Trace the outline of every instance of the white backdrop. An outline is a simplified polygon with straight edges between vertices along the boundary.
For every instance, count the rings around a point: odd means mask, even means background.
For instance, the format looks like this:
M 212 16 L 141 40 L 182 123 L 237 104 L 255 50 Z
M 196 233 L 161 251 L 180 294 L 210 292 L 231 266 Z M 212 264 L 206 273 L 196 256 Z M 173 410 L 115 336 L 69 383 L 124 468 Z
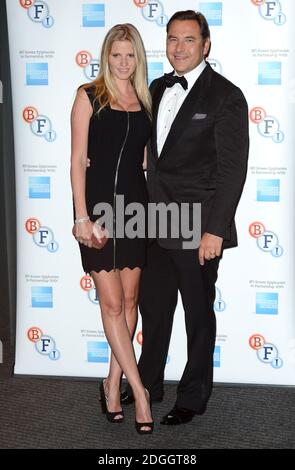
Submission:
M 295 3 L 291 0 L 272 1 L 262 0 L 225 0 L 221 2 L 201 2 L 193 0 L 104 0 L 45 0 L 9 0 L 7 3 L 12 77 L 16 160 L 18 256 L 17 281 L 17 344 L 15 374 L 100 377 L 107 374 L 110 351 L 104 334 L 95 292 L 90 278 L 84 277 L 78 247 L 71 234 L 72 208 L 69 172 L 70 158 L 70 111 L 77 86 L 95 77 L 101 43 L 106 31 L 116 23 L 131 22 L 140 30 L 146 47 L 150 80 L 171 69 L 165 57 L 165 23 L 178 8 L 201 10 L 209 21 L 212 37 L 211 64 L 221 73 L 240 87 L 246 96 L 250 111 L 251 144 L 248 177 L 237 215 L 239 247 L 225 252 L 217 284 L 216 313 L 218 326 L 215 355 L 214 380 L 220 382 L 281 384 L 295 384 L 295 357 L 294 274 L 294 157 L 294 51 L 291 46 L 295 22 Z M 178 303 L 166 371 L 166 379 L 179 379 L 186 360 L 186 346 L 182 306 Z M 139 320 L 135 343 L 136 355 L 140 354 L 141 324 Z

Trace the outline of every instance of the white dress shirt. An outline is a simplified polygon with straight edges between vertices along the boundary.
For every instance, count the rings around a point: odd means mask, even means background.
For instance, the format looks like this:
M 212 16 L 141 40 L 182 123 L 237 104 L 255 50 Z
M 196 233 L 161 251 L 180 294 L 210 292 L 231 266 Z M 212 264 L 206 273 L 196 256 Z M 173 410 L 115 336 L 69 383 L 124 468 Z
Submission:
M 198 66 L 186 74 L 184 76 L 188 83 L 188 87 L 185 91 L 180 83 L 174 84 L 171 88 L 167 88 L 164 92 L 159 106 L 157 122 L 157 141 L 158 155 L 160 155 L 173 122 L 182 104 L 193 86 L 206 66 L 206 62 L 203 60 Z

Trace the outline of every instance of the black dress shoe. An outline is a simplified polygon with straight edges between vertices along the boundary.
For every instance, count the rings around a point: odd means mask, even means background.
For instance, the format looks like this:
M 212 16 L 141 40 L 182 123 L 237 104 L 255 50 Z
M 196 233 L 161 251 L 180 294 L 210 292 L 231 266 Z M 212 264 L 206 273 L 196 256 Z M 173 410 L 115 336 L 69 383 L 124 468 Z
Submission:
M 129 394 L 127 390 L 124 391 L 120 393 L 120 400 L 121 404 L 126 405 L 132 404 L 135 401 L 133 395 Z M 155 398 L 152 398 L 150 399 L 151 403 L 159 403 L 163 401 L 163 397 L 162 397 L 154 399 Z
M 175 425 L 184 424 L 189 422 L 193 419 L 195 415 L 199 415 L 203 414 L 206 410 L 206 405 L 205 405 L 198 411 L 196 411 L 184 408 L 178 407 L 176 404 L 171 411 L 166 415 L 161 420 L 160 424 L 167 425 Z

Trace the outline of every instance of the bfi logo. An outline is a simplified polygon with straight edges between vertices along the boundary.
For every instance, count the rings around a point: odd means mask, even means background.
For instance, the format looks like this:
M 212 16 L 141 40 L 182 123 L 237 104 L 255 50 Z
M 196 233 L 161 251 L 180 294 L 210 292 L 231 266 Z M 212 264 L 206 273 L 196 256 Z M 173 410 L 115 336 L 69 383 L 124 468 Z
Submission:
M 38 218 L 28 218 L 25 223 L 25 228 L 27 232 L 32 236 L 33 241 L 38 247 L 42 248 L 46 248 L 49 253 L 55 253 L 59 248 L 59 243 L 55 240 L 53 231 L 50 227 L 42 225 Z
M 266 365 L 270 365 L 275 369 L 280 369 L 283 365 L 283 360 L 279 356 L 279 352 L 277 347 L 273 344 L 266 341 L 262 334 L 253 334 L 249 339 L 249 346 L 256 352 L 258 360 L 262 363 Z
M 160 1 L 154 0 L 133 0 L 136 7 L 140 8 L 143 18 L 147 21 L 157 23 L 155 24 L 161 28 L 166 26 L 168 22 L 168 16 L 164 13 L 164 9 L 163 5 Z
M 281 143 L 284 141 L 285 137 L 284 133 L 280 129 L 280 124 L 277 118 L 273 116 L 267 114 L 264 108 L 258 106 L 253 108 L 252 108 L 249 114 L 250 119 L 252 123 L 256 124 L 259 134 L 263 137 L 267 138 L 271 138 L 274 143 Z
M 29 19 L 35 23 L 40 23 L 43 27 L 47 28 L 51 28 L 54 23 L 54 18 L 50 14 L 49 8 L 47 4 L 43 1 L 31 0 L 20 0 L 20 4 L 27 12 Z
M 47 356 L 50 360 L 55 361 L 59 359 L 61 355 L 60 351 L 56 348 L 56 344 L 54 339 L 50 336 L 43 333 L 39 327 L 33 326 L 27 332 L 27 336 L 28 340 L 35 344 L 35 349 L 40 355 Z
M 92 58 L 92 56 L 90 52 L 86 50 L 80 50 L 76 55 L 75 60 L 77 65 L 83 69 L 84 73 L 85 76 L 88 81 L 94 81 L 97 76 L 99 69 L 99 60 L 95 58 Z
M 262 251 L 266 253 L 270 253 L 272 256 L 277 258 L 283 256 L 283 247 L 279 243 L 279 239 L 276 233 L 266 229 L 263 223 L 258 221 L 254 221 L 256 222 L 251 223 L 249 227 L 249 233 L 254 239 L 255 237 L 258 248 Z
M 222 298 L 222 294 L 220 289 L 216 287 L 216 296 L 214 304 L 214 308 L 215 312 L 223 312 L 226 308 L 226 304 L 224 300 Z
M 284 25 L 286 22 L 286 15 L 282 11 L 281 3 L 277 0 L 250 0 L 258 9 L 260 16 L 265 20 L 269 21 L 273 21 L 275 25 L 280 26 Z
M 88 298 L 93 304 L 98 305 L 99 301 L 97 292 L 93 279 L 90 275 L 84 275 L 80 280 L 80 285 L 81 289 L 85 292 L 87 292 Z
M 55 131 L 52 128 L 52 124 L 50 120 L 47 116 L 40 114 L 36 108 L 32 106 L 28 106 L 22 111 L 23 118 L 26 123 L 30 124 L 30 128 L 32 132 L 35 136 L 42 137 L 49 143 L 55 141 L 57 136 Z
M 210 65 L 213 69 L 215 71 L 220 74 L 222 74 L 222 67 L 221 63 L 217 60 L 213 58 L 207 58 L 206 60 Z

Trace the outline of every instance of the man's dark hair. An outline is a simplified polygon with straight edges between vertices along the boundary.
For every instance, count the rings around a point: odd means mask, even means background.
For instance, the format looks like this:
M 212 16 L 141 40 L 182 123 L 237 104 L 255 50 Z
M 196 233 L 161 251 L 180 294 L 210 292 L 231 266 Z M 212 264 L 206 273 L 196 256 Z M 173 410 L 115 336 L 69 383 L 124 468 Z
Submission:
M 187 10 L 185 11 L 179 11 L 174 14 L 170 19 L 167 24 L 166 28 L 167 34 L 168 32 L 172 22 L 176 20 L 193 20 L 197 22 L 199 26 L 201 31 L 201 35 L 204 41 L 207 39 L 210 39 L 210 31 L 208 23 L 204 15 L 203 14 L 199 12 L 195 12 L 194 10 Z

